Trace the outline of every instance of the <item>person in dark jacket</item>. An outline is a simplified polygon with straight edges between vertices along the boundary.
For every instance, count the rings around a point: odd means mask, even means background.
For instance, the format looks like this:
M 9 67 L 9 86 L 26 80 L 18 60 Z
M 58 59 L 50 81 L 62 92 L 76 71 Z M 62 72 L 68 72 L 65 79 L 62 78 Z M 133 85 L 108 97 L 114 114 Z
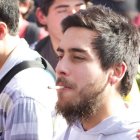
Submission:
M 63 34 L 62 33 L 60 24 L 63 19 L 68 16 L 75 13 L 76 12 L 80 9 L 85 9 L 89 1 L 90 0 L 38 0 L 36 4 L 37 4 L 36 13 L 37 21 L 38 25 L 43 26 L 44 26 L 47 31 L 48 31 L 49 35 L 40 41 L 34 46 L 35 50 L 39 52 L 43 57 L 47 59 L 54 69 L 55 69 L 56 66 L 58 61 L 56 50 L 61 39 Z

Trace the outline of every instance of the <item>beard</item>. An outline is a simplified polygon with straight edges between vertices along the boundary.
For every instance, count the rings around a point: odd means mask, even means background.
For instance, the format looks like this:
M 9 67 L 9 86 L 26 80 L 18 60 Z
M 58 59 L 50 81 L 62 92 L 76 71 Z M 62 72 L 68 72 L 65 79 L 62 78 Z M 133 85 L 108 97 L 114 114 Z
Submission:
M 73 99 L 73 101 L 68 102 L 64 105 L 61 105 L 58 100 L 57 104 L 56 102 L 56 109 L 57 113 L 62 115 L 66 120 L 68 124 L 71 124 L 78 120 L 82 120 L 86 121 L 91 117 L 95 116 L 102 106 L 103 104 L 104 96 L 103 91 L 104 91 L 106 87 L 108 82 L 104 78 L 100 80 L 98 80 L 94 83 L 90 83 L 86 85 L 80 90 L 78 94 L 79 96 L 79 100 Z M 74 86 L 75 85 L 69 82 L 69 81 L 64 78 L 60 78 L 57 80 L 62 82 L 62 81 L 67 85 L 72 85 L 73 88 Z M 76 94 L 78 93 L 73 93 Z M 75 87 L 76 89 L 76 86 Z

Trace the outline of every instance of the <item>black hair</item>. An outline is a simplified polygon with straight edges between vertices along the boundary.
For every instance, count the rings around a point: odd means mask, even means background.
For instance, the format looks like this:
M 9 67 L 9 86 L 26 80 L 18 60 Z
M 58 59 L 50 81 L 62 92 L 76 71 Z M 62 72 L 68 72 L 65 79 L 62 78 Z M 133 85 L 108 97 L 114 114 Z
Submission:
M 0 0 L 0 21 L 4 22 L 7 26 L 9 30 L 9 33 L 12 35 L 16 35 L 18 30 L 19 17 L 19 13 L 18 2 L 17 0 Z
M 101 63 L 102 69 L 106 70 L 115 65 L 120 64 L 123 62 L 125 62 L 127 66 L 127 70 L 124 76 L 118 89 L 122 96 L 123 96 L 127 95 L 130 90 L 132 86 L 133 81 L 136 74 L 139 61 L 139 54 L 140 36 L 138 30 L 131 23 L 130 24 L 128 19 L 114 12 L 109 8 L 100 5 L 96 6 L 91 6 L 93 7 L 86 9 L 88 10 L 81 10 L 75 14 L 70 16 L 69 16 L 63 20 L 62 24 L 63 32 L 65 32 L 68 28 L 73 27 L 80 27 L 85 28 L 97 33 L 97 37 L 92 39 L 91 44 L 93 47 L 94 51 L 96 50 L 98 56 Z

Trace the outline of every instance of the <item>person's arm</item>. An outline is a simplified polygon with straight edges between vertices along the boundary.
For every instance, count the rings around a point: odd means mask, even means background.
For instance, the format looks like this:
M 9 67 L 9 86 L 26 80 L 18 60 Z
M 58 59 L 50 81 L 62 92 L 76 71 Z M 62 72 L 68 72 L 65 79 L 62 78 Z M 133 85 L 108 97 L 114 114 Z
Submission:
M 48 140 L 52 139 L 52 125 L 51 116 L 50 114 L 45 107 L 43 107 L 41 103 L 36 102 L 34 99 L 25 97 L 26 98 L 21 98 L 17 101 L 16 102 L 11 111 L 7 117 L 6 128 L 5 136 L 4 140 L 43 140 L 48 139 Z

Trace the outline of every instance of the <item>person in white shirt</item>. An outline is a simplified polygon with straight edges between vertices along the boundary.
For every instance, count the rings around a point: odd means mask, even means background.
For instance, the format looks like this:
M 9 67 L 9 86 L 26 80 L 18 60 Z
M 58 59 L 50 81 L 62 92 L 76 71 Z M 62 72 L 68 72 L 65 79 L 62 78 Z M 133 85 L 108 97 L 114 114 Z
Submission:
M 5 86 L 0 93 L 0 140 L 51 140 L 53 136 L 53 131 L 52 112 L 54 109 L 56 98 L 56 91 L 49 89 L 46 87 L 55 85 L 55 75 L 53 76 L 49 69 L 44 69 L 40 67 L 32 67 L 21 71 L 16 74 L 12 78 Z M 23 62 L 40 62 L 40 64 L 43 64 L 41 60 L 41 55 L 35 51 L 29 48 L 29 46 L 26 41 L 18 36 L 19 16 L 19 5 L 18 0 L 0 0 L 0 12 L 1 10 L 0 19 L 0 83 L 0 88 L 3 83 L 5 83 L 3 79 L 12 68 Z
M 62 115 L 66 120 L 68 124 L 68 127 L 61 136 L 54 137 L 57 140 L 125 140 L 136 140 L 137 129 L 140 128 L 140 115 L 134 113 L 125 106 L 123 99 L 130 91 L 136 74 L 139 62 L 140 36 L 138 30 L 134 26 L 129 23 L 127 19 L 107 8 L 103 6 L 94 6 L 85 10 L 81 10 L 75 14 L 68 17 L 63 20 L 62 24 L 64 35 L 57 50 L 59 59 L 56 69 L 57 80 L 56 85 L 62 87 L 57 90 L 58 94 L 58 100 L 56 105 L 57 113 Z

